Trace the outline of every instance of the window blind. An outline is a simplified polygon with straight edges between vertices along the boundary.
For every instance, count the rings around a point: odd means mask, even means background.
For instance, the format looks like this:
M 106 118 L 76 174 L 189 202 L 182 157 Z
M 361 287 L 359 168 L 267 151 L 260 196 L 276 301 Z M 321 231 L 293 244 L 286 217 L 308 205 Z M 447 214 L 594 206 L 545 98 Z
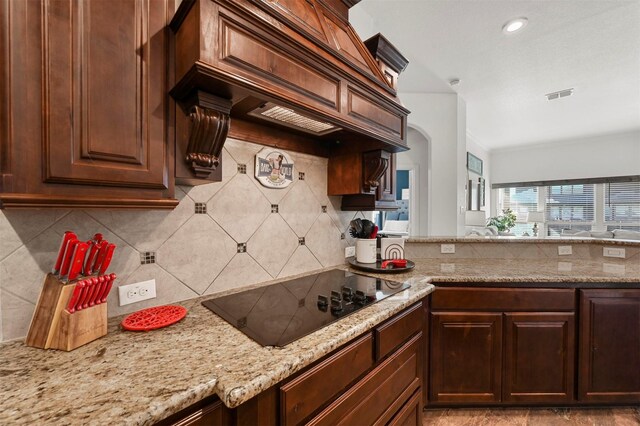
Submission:
M 555 185 L 547 187 L 545 206 L 545 216 L 547 222 L 580 223 L 592 223 L 594 220 L 594 184 L 575 184 L 571 185 Z
M 609 230 L 618 228 L 627 229 L 633 229 L 640 228 L 640 182 L 622 182 L 620 183 L 607 183 L 604 187 L 604 206 L 605 222 Z
M 519 187 L 505 188 L 501 189 L 502 195 L 502 204 L 501 209 L 510 208 L 516 215 L 518 221 L 526 221 L 527 213 L 538 211 L 538 187 L 532 186 L 526 187 Z

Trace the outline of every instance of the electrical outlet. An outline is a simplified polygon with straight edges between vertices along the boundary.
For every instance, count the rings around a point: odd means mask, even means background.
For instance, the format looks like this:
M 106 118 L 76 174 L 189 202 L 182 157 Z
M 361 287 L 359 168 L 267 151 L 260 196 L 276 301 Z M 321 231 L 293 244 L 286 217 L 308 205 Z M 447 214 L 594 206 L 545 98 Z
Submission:
M 558 246 L 558 255 L 562 256 L 563 255 L 572 255 L 572 246 Z
M 602 268 L 604 273 L 619 274 L 625 274 L 626 269 L 624 264 L 615 264 L 603 263 Z
M 345 258 L 351 257 L 355 256 L 356 252 L 356 247 L 354 246 L 349 246 L 345 247 Z
M 118 287 L 119 297 L 119 305 L 122 306 L 154 298 L 156 297 L 156 285 L 155 278 L 151 280 L 120 286 Z
M 455 254 L 455 244 L 441 244 L 441 253 L 444 254 Z
M 625 250 L 624 248 L 604 247 L 603 250 L 603 257 L 625 258 Z

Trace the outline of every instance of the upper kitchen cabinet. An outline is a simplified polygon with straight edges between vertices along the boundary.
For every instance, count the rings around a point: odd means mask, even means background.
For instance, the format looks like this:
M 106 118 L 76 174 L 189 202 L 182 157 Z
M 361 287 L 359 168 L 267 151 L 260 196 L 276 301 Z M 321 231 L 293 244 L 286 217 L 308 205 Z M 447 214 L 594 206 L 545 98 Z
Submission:
M 0 200 L 2 207 L 89 207 L 172 208 L 178 203 L 174 198 L 172 117 L 168 96 L 168 22 L 175 6 L 173 0 L 120 0 L 116 1 L 64 0 L 20 1 L 0 0 L 0 13 L 3 34 L 0 38 L 0 53 L 3 59 L 0 69 L 0 90 L 6 104 L 0 112 L 0 173 Z
M 176 83 L 170 93 L 177 102 L 176 121 L 178 154 L 193 178 L 212 179 L 219 167 L 220 155 L 226 136 L 331 158 L 348 153 L 359 153 L 382 149 L 390 153 L 406 150 L 406 129 L 408 110 L 402 106 L 397 96 L 395 86 L 384 73 L 379 64 L 348 22 L 348 8 L 357 2 L 341 0 L 183 0 L 170 25 L 174 33 L 175 64 L 172 70 Z

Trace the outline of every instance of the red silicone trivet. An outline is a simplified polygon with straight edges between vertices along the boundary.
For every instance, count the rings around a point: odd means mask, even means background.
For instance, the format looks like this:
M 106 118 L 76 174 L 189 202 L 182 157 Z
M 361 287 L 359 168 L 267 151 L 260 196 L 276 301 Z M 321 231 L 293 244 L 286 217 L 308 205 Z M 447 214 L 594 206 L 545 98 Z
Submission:
M 124 318 L 121 324 L 125 330 L 134 331 L 147 331 L 165 327 L 178 322 L 186 316 L 187 311 L 183 306 L 165 305 L 146 309 L 133 313 Z

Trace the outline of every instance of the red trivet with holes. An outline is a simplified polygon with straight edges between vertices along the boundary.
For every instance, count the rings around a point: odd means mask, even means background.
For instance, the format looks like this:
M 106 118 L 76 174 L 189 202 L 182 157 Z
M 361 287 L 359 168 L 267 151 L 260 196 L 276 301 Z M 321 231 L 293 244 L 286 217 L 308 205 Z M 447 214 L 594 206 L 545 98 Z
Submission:
M 124 318 L 121 324 L 125 330 L 134 331 L 147 331 L 162 328 L 173 324 L 184 318 L 188 312 L 183 306 L 168 305 L 145 309 L 131 314 Z

